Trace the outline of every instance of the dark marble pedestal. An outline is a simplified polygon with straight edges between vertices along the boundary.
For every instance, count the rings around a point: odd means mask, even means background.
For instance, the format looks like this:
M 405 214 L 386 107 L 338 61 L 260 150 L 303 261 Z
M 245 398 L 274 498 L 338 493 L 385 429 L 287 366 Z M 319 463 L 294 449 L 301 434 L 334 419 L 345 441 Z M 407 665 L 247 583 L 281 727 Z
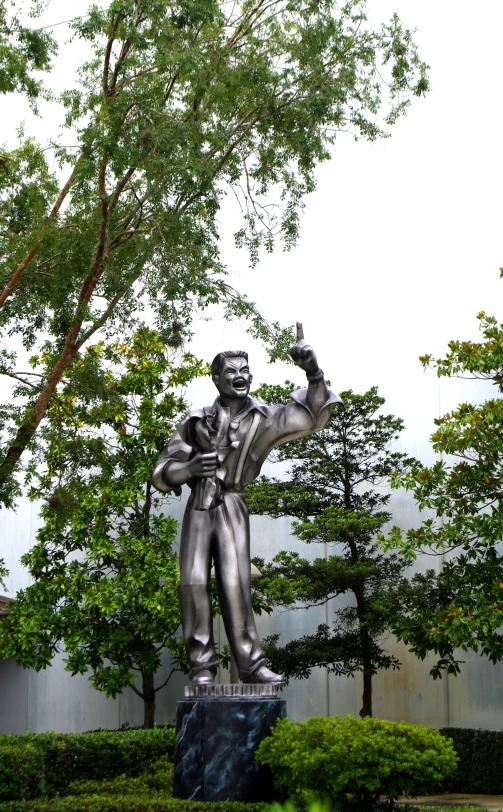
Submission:
M 267 767 L 259 765 L 255 760 L 255 750 L 277 720 L 286 717 L 286 701 L 277 698 L 248 696 L 232 696 L 227 695 L 184 699 L 177 703 L 175 751 L 174 797 L 201 801 L 228 800 L 251 802 L 256 801 L 269 801 L 275 799 L 272 777 Z

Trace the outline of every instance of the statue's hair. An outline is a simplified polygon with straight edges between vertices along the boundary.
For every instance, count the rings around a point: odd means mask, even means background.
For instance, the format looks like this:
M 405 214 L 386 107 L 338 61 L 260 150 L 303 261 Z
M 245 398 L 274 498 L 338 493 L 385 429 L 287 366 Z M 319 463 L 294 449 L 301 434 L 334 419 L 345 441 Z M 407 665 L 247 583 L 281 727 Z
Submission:
M 220 373 L 223 361 L 225 358 L 234 357 L 244 357 L 248 363 L 248 353 L 244 351 L 238 350 L 236 351 L 223 351 L 217 354 L 213 360 L 211 366 L 211 373 L 212 377 L 217 377 Z

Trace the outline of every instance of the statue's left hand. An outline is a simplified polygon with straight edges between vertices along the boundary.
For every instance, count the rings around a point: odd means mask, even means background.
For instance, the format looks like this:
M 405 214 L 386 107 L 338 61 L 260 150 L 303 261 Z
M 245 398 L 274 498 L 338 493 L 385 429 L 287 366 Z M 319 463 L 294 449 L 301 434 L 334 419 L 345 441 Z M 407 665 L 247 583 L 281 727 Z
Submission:
M 315 352 L 312 346 L 307 343 L 304 339 L 302 323 L 297 322 L 297 342 L 290 350 L 290 354 L 295 363 L 306 372 L 307 375 L 314 375 L 319 369 Z

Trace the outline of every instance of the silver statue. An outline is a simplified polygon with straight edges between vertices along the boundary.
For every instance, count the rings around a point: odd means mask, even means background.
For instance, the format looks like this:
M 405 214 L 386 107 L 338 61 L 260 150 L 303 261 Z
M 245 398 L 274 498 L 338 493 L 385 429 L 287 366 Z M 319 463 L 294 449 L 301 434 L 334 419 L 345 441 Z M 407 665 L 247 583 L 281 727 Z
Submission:
M 221 611 L 228 639 L 243 683 L 281 683 L 284 679 L 267 668 L 256 629 L 251 600 L 249 519 L 243 489 L 259 475 L 261 467 L 271 450 L 278 445 L 320 430 L 327 424 L 331 403 L 341 403 L 340 398 L 328 390 L 313 348 L 304 341 L 302 325 L 297 323 L 297 343 L 290 352 L 294 362 L 306 372 L 309 387 L 292 393 L 289 405 L 263 406 L 248 396 L 252 380 L 247 353 L 241 351 L 220 352 L 212 362 L 211 373 L 219 395 L 212 406 L 190 411 L 177 428 L 154 468 L 152 483 L 160 491 L 181 493 L 181 486 L 186 483 L 192 489 L 183 520 L 180 550 L 180 596 L 182 625 L 193 685 L 213 684 L 217 670 L 217 664 L 213 634 L 213 621 L 208 588 L 213 559 Z

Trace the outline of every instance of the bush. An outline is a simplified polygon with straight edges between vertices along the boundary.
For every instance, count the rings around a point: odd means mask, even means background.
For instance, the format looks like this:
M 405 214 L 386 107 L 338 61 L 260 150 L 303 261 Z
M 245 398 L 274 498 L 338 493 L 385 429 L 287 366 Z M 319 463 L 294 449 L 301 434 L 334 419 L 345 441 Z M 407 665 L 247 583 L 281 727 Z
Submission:
M 170 795 L 173 791 L 174 773 L 174 764 L 166 757 L 150 765 L 145 773 L 135 779 L 125 775 L 107 781 L 83 780 L 73 782 L 68 786 L 67 795 L 137 795 L 141 793 L 148 793 L 152 790 L 160 791 Z
M 43 799 L 32 801 L 15 801 L 10 803 L 0 804 L 0 812 L 269 812 L 269 805 L 261 803 L 249 804 L 233 802 L 198 802 L 176 799 L 159 793 L 148 796 L 132 796 L 128 794 L 124 795 L 110 796 L 97 795 L 91 796 L 68 796 L 63 798 Z
M 5 737 L 7 740 L 0 752 L 0 801 L 8 800 L 12 798 L 27 799 L 35 798 L 43 794 L 45 786 L 45 772 L 44 753 L 42 749 L 34 743 L 30 743 L 21 745 L 15 741 L 15 737 Z
M 360 720 L 350 716 L 346 719 L 313 717 L 304 723 L 279 720 L 268 737 L 258 747 L 256 757 L 260 764 L 269 764 L 277 790 L 304 806 L 315 796 L 342 807 L 355 807 L 359 810 L 374 809 L 380 796 L 384 796 L 391 802 L 399 796 L 411 796 L 433 792 L 445 778 L 455 771 L 457 760 L 451 743 L 442 737 L 438 731 L 420 726 L 389 722 L 368 717 Z
M 156 728 L 149 730 L 140 730 L 117 732 L 102 731 L 98 733 L 74 734 L 23 734 L 15 736 L 0 736 L 0 762 L 4 761 L 4 751 L 15 744 L 19 751 L 19 765 L 25 759 L 32 764 L 34 748 L 42 752 L 45 782 L 38 781 L 38 794 L 42 794 L 44 787 L 47 795 L 65 794 L 70 783 L 79 780 L 90 780 L 101 781 L 111 779 L 123 774 L 133 777 L 143 772 L 147 764 L 164 756 L 173 761 L 174 756 L 174 730 L 170 728 Z M 21 782 L 12 780 L 10 785 L 13 793 L 9 799 L 16 800 L 34 796 L 27 796 Z
M 446 728 L 439 731 L 444 735 L 448 736 L 452 739 L 454 748 L 459 759 L 457 770 L 448 783 L 448 788 L 455 792 L 479 794 L 503 794 L 503 732 L 457 728 Z

